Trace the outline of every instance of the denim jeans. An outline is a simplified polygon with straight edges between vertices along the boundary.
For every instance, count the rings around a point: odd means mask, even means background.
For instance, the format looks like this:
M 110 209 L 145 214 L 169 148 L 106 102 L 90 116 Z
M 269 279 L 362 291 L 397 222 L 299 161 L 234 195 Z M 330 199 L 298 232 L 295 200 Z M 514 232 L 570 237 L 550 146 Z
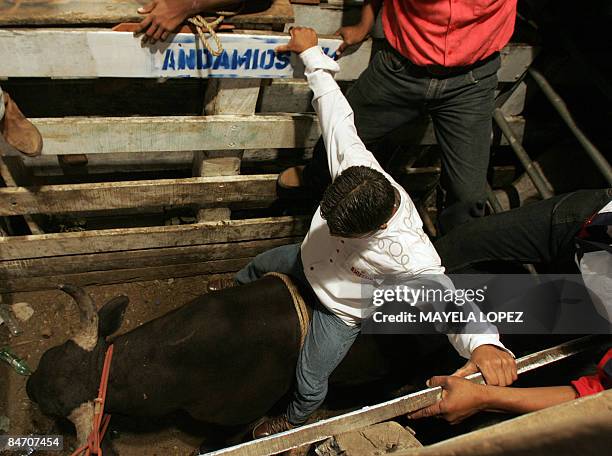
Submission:
M 612 199 L 612 188 L 599 190 L 582 190 L 554 197 L 505 212 L 478 219 L 458 227 L 435 243 L 436 248 L 448 273 L 463 272 L 480 263 L 496 261 L 542 264 L 566 264 L 573 261 L 576 250 L 574 238 L 588 218 L 596 213 Z
M 436 137 L 442 151 L 441 192 L 439 225 L 443 232 L 448 232 L 452 227 L 483 215 L 486 198 L 486 178 L 489 161 L 492 126 L 492 111 L 494 107 L 494 92 L 497 85 L 497 71 L 500 66 L 500 58 L 496 54 L 470 68 L 442 77 L 433 77 L 425 68 L 416 66 L 387 45 L 385 49 L 377 52 L 372 61 L 347 94 L 347 98 L 355 114 L 355 123 L 358 134 L 367 147 L 372 150 L 384 168 L 390 157 L 375 147 L 386 135 L 426 114 L 431 116 Z M 306 167 L 304 174 L 306 185 L 310 187 L 315 198 L 320 198 L 327 185 L 331 182 L 324 145 L 321 138 L 315 147 L 312 161 Z
M 296 370 L 296 382 L 293 397 L 287 409 L 287 416 L 290 423 L 300 426 L 321 405 L 327 394 L 329 376 L 345 357 L 360 331 L 360 326 L 348 326 L 338 317 L 327 310 L 321 304 L 314 307 L 307 335 L 299 355 Z M 268 272 L 277 272 L 286 274 L 299 281 L 305 286 L 310 287 L 304 274 L 300 251 L 300 243 L 275 248 L 256 256 L 251 262 L 236 274 L 235 281 L 239 284 L 249 283 L 258 279 Z

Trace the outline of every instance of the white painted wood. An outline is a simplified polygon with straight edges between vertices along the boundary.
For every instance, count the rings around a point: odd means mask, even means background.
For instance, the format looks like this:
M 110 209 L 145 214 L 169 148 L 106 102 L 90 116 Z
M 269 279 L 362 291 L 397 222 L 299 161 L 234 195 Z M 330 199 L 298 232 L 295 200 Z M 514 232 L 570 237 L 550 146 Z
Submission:
M 41 132 L 44 139 L 43 156 L 87 153 L 92 163 L 94 154 L 135 154 L 142 158 L 144 153 L 152 153 L 156 160 L 163 162 L 160 152 L 177 152 L 199 150 L 234 150 L 241 149 L 306 148 L 313 147 L 320 135 L 317 118 L 308 114 L 283 114 L 274 115 L 233 116 L 229 115 L 207 116 L 135 117 L 79 117 L 30 119 Z M 436 144 L 432 126 L 430 122 L 422 135 L 415 135 L 410 128 L 403 129 L 400 141 L 415 144 Z M 525 123 L 524 118 L 512 116 L 508 119 L 518 137 L 522 139 Z M 34 165 L 38 158 L 28 159 L 28 165 Z M 503 138 L 501 144 L 507 144 Z
M 219 34 L 225 51 L 219 56 L 214 58 L 204 49 L 196 35 L 183 33 L 173 35 L 170 42 L 159 42 L 151 46 L 143 46 L 140 39 L 130 32 L 116 32 L 105 29 L 0 29 L 0 59 L 3 63 L 0 72 L 0 76 L 17 77 L 139 77 L 150 78 L 193 77 L 281 78 L 298 77 L 304 74 L 297 56 L 277 55 L 274 48 L 288 41 L 288 35 L 276 34 Z M 333 55 L 340 43 L 339 39 L 320 38 L 320 44 L 329 55 Z

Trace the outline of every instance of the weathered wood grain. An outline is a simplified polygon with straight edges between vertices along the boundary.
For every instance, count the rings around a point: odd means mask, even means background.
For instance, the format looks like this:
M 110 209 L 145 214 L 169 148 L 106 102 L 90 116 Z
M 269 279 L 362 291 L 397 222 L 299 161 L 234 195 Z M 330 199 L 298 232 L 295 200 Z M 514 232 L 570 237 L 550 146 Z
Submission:
M 249 262 L 251 258 L 242 258 L 238 259 L 212 261 L 201 263 L 194 263 L 145 268 L 125 269 L 53 276 L 19 278 L 3 280 L 0 276 L 0 292 L 9 292 L 57 289 L 60 284 L 69 283 L 81 286 L 142 281 L 166 278 L 175 278 L 211 274 L 232 273 L 237 271 Z
M 199 205 L 209 204 L 221 207 L 233 202 L 257 202 L 266 203 L 276 199 L 276 175 L 259 175 L 255 176 L 227 176 L 215 178 L 193 178 L 111 182 L 86 184 L 48 185 L 37 187 L 0 188 L 0 215 L 46 214 L 97 210 L 147 207 Z
M 87 117 L 31 119 L 41 132 L 44 139 L 43 155 L 123 153 L 174 152 L 202 150 L 273 149 L 301 149 L 313 147 L 318 139 L 320 132 L 316 117 L 308 114 L 283 114 L 274 115 L 233 116 L 229 115 L 158 117 Z M 398 141 L 407 144 L 436 144 L 432 123 L 428 122 L 424 128 L 420 125 L 408 125 L 398 132 Z M 509 117 L 508 120 L 519 139 L 523 136 L 525 121 L 522 117 Z M 34 165 L 36 159 L 28 159 L 28 165 Z M 501 144 L 508 143 L 502 137 Z
M 0 276 L 4 279 L 61 275 L 100 271 L 168 266 L 178 264 L 186 264 L 251 257 L 270 249 L 279 246 L 299 242 L 302 238 L 296 237 L 249 241 L 181 247 L 174 247 L 89 254 L 17 260 L 0 261 Z
M 0 239 L 0 260 L 12 260 L 108 252 L 190 246 L 218 243 L 291 237 L 304 235 L 310 225 L 306 217 L 275 217 L 273 218 L 259 218 L 218 222 L 209 222 L 185 225 L 133 228 L 124 228 L 38 235 L 14 236 Z
M 313 146 L 320 134 L 316 118 L 311 115 L 288 114 L 269 116 L 262 115 L 244 116 L 221 115 L 215 116 L 137 117 L 93 117 L 47 118 L 31 119 L 39 129 L 44 139 L 43 155 L 149 152 L 252 149 L 267 148 L 301 148 Z
M 143 17 L 136 12 L 138 8 L 149 3 L 149 0 L 114 0 L 110 1 L 92 0 L 0 0 L 0 26 L 17 25 L 59 25 L 82 24 L 115 24 L 121 22 L 139 22 Z M 248 2 L 253 4 L 241 14 L 227 19 L 227 22 L 239 25 L 244 23 L 275 24 L 284 24 L 293 21 L 294 17 L 292 8 L 288 0 L 273 0 L 267 9 L 264 2 Z

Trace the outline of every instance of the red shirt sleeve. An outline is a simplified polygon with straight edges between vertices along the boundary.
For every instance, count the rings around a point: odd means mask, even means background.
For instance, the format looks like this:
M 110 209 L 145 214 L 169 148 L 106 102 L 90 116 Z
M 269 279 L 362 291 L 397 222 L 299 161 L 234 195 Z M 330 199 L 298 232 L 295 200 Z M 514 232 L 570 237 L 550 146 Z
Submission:
M 571 382 L 572 386 L 576 389 L 577 393 L 581 397 L 595 394 L 610 388 L 612 384 L 612 379 L 610 374 L 612 361 L 612 348 L 607 352 L 598 365 L 597 374 L 589 376 L 584 376 Z

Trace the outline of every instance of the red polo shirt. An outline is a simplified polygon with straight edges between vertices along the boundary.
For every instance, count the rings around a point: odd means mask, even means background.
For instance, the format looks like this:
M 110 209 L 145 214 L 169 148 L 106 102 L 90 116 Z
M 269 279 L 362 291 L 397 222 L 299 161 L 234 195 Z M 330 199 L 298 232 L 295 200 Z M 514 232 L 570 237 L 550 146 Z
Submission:
M 384 0 L 382 20 L 386 38 L 395 49 L 416 65 L 440 65 L 449 67 L 470 65 L 502 49 L 508 42 L 513 32 L 516 12 L 516 0 Z

